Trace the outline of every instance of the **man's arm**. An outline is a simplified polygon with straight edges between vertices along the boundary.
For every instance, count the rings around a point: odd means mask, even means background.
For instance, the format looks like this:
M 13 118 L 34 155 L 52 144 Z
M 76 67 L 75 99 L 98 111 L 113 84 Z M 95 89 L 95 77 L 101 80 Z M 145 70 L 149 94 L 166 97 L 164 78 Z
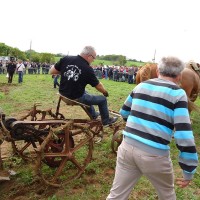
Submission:
M 108 93 L 105 89 L 102 83 L 100 81 L 99 83 L 95 88 L 105 96 L 108 97 Z
M 187 96 L 183 95 L 175 105 L 174 114 L 174 122 L 175 128 L 174 137 L 176 144 L 177 147 L 179 151 L 179 164 L 183 171 L 183 178 L 179 178 L 177 179 L 177 183 L 180 187 L 184 188 L 185 187 L 189 184 L 192 179 L 198 165 L 198 156 L 196 148 L 192 129 L 191 125 L 190 118 L 187 106 Z
M 133 96 L 133 92 L 131 92 L 131 93 L 126 99 L 121 109 L 120 110 L 120 114 L 125 121 L 127 121 L 127 119 L 130 114 L 132 103 Z
M 52 66 L 49 71 L 51 75 L 52 74 L 59 74 L 61 73 L 57 70 L 56 70 L 54 66 Z

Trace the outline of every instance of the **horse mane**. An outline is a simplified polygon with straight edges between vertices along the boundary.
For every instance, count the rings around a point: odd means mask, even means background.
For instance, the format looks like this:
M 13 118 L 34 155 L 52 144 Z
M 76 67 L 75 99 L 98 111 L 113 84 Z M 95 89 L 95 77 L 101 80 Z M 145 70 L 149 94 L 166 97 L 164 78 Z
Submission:
M 156 78 L 157 76 L 157 74 L 155 74 L 156 70 L 155 72 L 155 68 L 157 68 L 157 64 L 155 63 L 147 63 L 139 69 L 136 76 L 136 84 L 140 84 L 139 83 L 147 80 L 151 78 Z

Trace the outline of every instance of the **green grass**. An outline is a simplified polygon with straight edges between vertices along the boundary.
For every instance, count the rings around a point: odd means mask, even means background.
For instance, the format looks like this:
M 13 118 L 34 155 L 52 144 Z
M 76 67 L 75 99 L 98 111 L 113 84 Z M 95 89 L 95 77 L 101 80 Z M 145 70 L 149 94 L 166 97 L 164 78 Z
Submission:
M 13 199 L 22 189 L 22 187 L 27 188 L 23 195 L 32 200 L 38 199 L 61 200 L 91 200 L 95 199 L 102 200 L 106 199 L 112 184 L 114 173 L 116 159 L 116 155 L 112 153 L 110 146 L 112 136 L 112 132 L 109 128 L 101 143 L 94 145 L 93 158 L 87 167 L 84 173 L 80 178 L 73 181 L 60 188 L 49 188 L 34 181 L 35 176 L 31 173 L 32 167 L 30 164 L 24 162 L 19 159 L 9 159 L 4 162 L 4 167 L 8 170 L 11 166 L 19 175 L 12 177 L 13 184 L 11 192 L 7 190 L 3 190 L 4 186 L 0 185 L 1 198 Z M 40 102 L 42 105 L 38 108 L 43 109 L 51 108 L 55 111 L 58 99 L 58 89 L 53 89 L 53 80 L 50 75 L 24 75 L 24 81 L 21 85 L 17 83 L 17 75 L 14 76 L 13 84 L 8 85 L 5 75 L 0 75 L 0 107 L 7 116 L 15 116 L 16 118 L 28 112 L 27 110 L 31 108 L 35 102 Z M 133 84 L 129 84 L 125 82 L 117 82 L 101 79 L 102 82 L 109 93 L 108 101 L 109 109 L 118 112 L 126 98 L 131 91 L 136 86 Z M 154 189 L 147 179 L 143 177 L 136 186 L 132 193 L 131 192 L 130 200 L 153 200 L 158 198 Z M 198 166 L 194 179 L 189 187 L 181 189 L 176 186 L 177 200 L 181 199 L 198 200 L 200 195 L 200 170 Z M 193 112 L 192 117 L 194 134 L 198 151 L 200 151 L 200 129 L 199 125 L 200 119 L 200 114 Z M 177 161 L 178 152 L 173 140 L 171 147 L 171 155 L 174 166 L 175 177 L 181 176 L 181 171 Z M 87 90 L 92 93 L 99 94 L 95 89 L 88 85 Z M 200 101 L 198 98 L 195 104 L 200 105 Z M 49 173 L 48 172 L 48 168 L 44 169 Z M 41 195 L 37 195 L 40 191 Z
M 105 65 L 110 65 L 108 66 L 116 65 L 114 64 L 115 62 L 105 60 L 101 60 L 95 59 L 93 63 L 92 64 L 93 66 L 97 66 L 102 64 Z M 127 67 L 134 66 L 138 66 L 139 67 L 144 65 L 146 63 L 142 62 L 128 61 L 125 63 L 125 66 L 129 66 Z
M 113 65 L 114 65 L 115 62 L 106 60 L 103 60 L 95 59 L 92 64 L 94 66 L 103 65 L 101 64 L 106 65 L 112 66 Z M 126 66 L 130 66 L 128 67 L 133 66 L 137 66 L 139 67 L 144 65 L 145 64 L 144 62 L 134 61 L 130 61 L 128 60 L 125 65 Z M 59 61 L 61 57 L 55 57 L 55 62 L 58 62 Z

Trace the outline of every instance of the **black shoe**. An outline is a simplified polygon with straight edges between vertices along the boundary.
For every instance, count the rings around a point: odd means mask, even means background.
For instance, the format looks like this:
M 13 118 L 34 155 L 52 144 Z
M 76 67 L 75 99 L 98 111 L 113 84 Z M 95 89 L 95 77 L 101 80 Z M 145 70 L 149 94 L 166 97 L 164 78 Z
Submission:
M 102 125 L 105 127 L 107 127 L 115 123 L 118 119 L 118 117 L 110 117 L 108 122 Z
M 100 113 L 98 112 L 96 112 L 94 117 L 93 118 L 93 119 L 97 119 L 100 115 Z

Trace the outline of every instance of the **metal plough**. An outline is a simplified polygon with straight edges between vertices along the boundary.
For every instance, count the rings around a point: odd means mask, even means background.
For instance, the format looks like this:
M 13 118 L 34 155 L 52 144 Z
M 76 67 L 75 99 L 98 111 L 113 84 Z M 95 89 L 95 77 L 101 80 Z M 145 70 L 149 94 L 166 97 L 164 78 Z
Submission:
M 34 164 L 34 171 L 36 176 L 43 180 L 46 184 L 58 187 L 63 183 L 67 183 L 72 180 L 81 176 L 92 159 L 93 147 L 94 141 L 100 142 L 103 136 L 104 130 L 100 119 L 94 120 L 87 111 L 87 105 L 81 104 L 80 103 L 66 98 L 60 95 L 56 111 L 54 114 L 51 109 L 45 110 L 41 110 L 37 108 L 40 104 L 36 103 L 27 115 L 18 120 L 14 118 L 6 117 L 4 113 L 0 113 L 0 139 L 3 141 L 11 142 L 14 153 Z M 76 105 L 81 106 L 88 116 L 87 119 L 68 119 L 59 111 L 61 99 L 69 106 Z M 120 132 L 124 124 L 120 121 L 110 127 L 113 131 L 113 135 L 111 143 L 112 152 L 116 152 L 122 138 Z M 111 111 L 115 115 L 120 115 L 112 111 Z

